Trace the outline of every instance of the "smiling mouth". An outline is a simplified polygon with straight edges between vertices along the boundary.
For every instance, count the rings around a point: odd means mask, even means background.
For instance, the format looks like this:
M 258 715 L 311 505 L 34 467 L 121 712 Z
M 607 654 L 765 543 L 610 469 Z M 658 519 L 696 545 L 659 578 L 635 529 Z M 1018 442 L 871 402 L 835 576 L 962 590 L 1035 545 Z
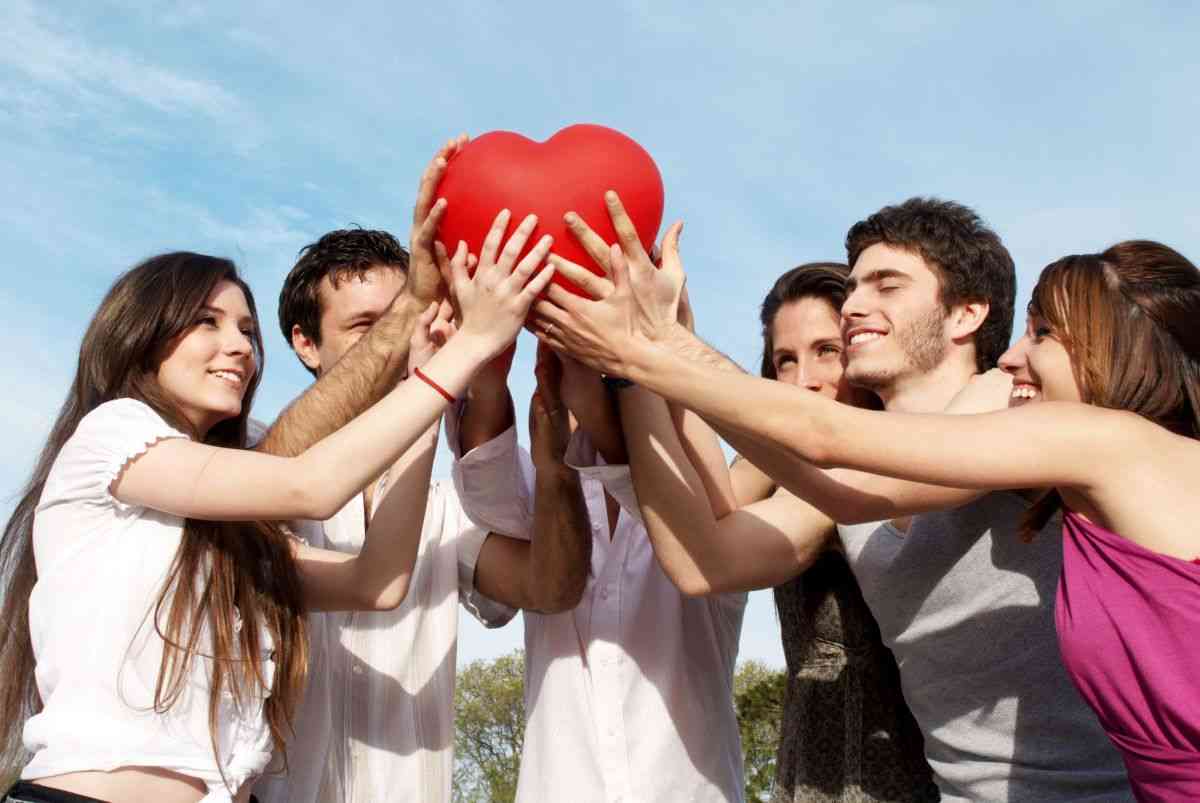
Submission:
M 212 375 L 216 377 L 233 388 L 240 390 L 243 385 L 243 379 L 241 375 L 235 371 L 223 370 L 217 370 L 208 372 Z
M 1018 383 L 1013 386 L 1011 394 L 1011 398 L 1022 401 L 1030 400 L 1036 398 L 1039 394 L 1039 390 L 1038 386 L 1026 383 Z
M 881 339 L 885 337 L 886 333 L 870 330 L 856 332 L 849 337 L 847 345 L 851 347 L 861 346 Z

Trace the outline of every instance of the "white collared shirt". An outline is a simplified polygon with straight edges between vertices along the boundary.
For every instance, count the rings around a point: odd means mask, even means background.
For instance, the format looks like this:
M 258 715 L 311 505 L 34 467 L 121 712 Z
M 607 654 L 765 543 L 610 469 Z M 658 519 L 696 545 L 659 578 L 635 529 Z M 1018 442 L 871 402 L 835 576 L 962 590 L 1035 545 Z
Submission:
M 459 603 L 488 627 L 500 626 L 514 617 L 515 611 L 479 595 L 474 588 L 475 563 L 488 532 L 473 525 L 465 515 L 449 482 L 434 482 L 430 485 L 420 544 L 406 600 L 394 611 L 314 614 L 310 616 L 311 655 L 309 684 L 288 749 L 288 776 L 267 776 L 255 790 L 264 803 L 379 803 L 449 803 L 451 799 L 454 727 L 453 700 Z M 366 526 L 364 496 L 357 495 L 330 521 L 299 523 L 298 533 L 313 545 L 354 553 L 362 548 Z M 373 495 L 376 509 L 385 495 L 386 475 Z
M 679 803 L 683 801 L 739 801 L 743 799 L 742 752 L 733 701 L 733 679 L 746 593 L 690 599 L 679 592 L 659 566 L 638 510 L 628 466 L 603 466 L 586 438 L 576 434 L 567 450 L 568 464 L 578 469 L 593 533 L 591 568 L 583 599 L 573 611 L 550 615 L 524 612 L 526 653 L 525 704 L 527 721 L 517 794 L 518 803 L 547 803 L 568 800 L 576 803 Z M 465 510 L 482 527 L 528 533 L 532 523 L 533 469 L 512 428 L 465 455 L 455 464 L 453 475 Z M 611 540 L 604 495 L 606 489 L 622 508 Z M 458 445 L 456 433 L 450 431 L 449 443 Z

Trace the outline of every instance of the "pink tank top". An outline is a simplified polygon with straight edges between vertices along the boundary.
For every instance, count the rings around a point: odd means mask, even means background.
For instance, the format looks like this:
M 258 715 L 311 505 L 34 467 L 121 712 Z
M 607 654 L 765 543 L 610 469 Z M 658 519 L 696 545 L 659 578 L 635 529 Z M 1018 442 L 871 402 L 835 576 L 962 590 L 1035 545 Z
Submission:
M 1069 512 L 1064 517 L 1063 566 L 1057 593 L 1056 622 L 1063 661 L 1072 680 L 1122 754 L 1134 792 L 1141 801 L 1200 801 L 1200 565 L 1156 553 Z

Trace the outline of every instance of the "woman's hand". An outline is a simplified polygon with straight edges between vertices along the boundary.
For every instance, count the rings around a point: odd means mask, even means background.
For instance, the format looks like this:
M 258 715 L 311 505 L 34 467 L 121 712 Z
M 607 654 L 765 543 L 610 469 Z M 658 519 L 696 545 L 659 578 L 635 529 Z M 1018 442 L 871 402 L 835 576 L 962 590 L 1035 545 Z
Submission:
M 450 261 L 452 291 L 461 313 L 458 335 L 477 342 L 487 358 L 494 357 L 515 340 L 533 302 L 549 283 L 554 271 L 553 267 L 544 267 L 534 275 L 544 263 L 552 242 L 551 236 L 543 236 L 523 259 L 516 261 L 537 224 L 536 216 L 528 215 L 501 248 L 501 242 L 510 217 L 508 210 L 503 210 L 497 217 L 485 239 L 473 278 L 469 275 L 467 245 L 461 241 Z

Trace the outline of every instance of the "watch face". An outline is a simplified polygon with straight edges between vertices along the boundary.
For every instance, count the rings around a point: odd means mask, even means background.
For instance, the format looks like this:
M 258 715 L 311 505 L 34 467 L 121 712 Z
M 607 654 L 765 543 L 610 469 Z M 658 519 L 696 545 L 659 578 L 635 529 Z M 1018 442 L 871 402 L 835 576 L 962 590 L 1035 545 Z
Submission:
M 607 387 L 614 389 L 619 389 L 634 386 L 633 382 L 627 378 L 607 375 L 602 375 L 601 379 L 603 384 Z

